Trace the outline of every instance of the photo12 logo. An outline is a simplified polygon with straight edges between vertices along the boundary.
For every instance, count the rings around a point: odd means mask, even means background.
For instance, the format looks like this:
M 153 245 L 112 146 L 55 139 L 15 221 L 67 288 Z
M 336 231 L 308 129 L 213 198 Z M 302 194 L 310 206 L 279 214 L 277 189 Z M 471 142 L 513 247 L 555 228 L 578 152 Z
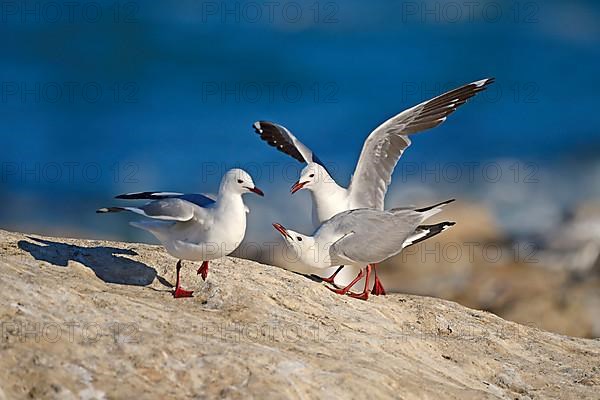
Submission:
M 90 161 L 73 161 L 26 162 L 13 162 L 7 161 L 0 163 L 0 183 L 5 184 L 17 183 L 25 184 L 29 183 L 62 184 L 96 184 L 109 177 L 114 184 L 123 183 L 130 184 L 139 182 L 138 174 L 140 170 L 139 165 L 133 162 L 117 163 L 110 165 L 103 165 L 99 163 Z
M 488 103 L 492 104 L 502 102 L 509 102 L 523 104 L 534 104 L 540 102 L 540 95 L 541 87 L 536 81 L 508 81 L 506 82 L 496 82 L 485 90 L 473 98 L 468 101 L 471 103 Z M 440 82 L 410 81 L 401 83 L 401 100 L 411 103 L 417 103 L 425 99 L 432 98 L 449 91 L 461 85 L 461 82 Z
M 69 24 L 119 23 L 138 23 L 139 4 L 135 2 L 106 2 L 86 1 L 82 2 L 68 1 L 60 1 L 23 0 L 19 1 L 0 1 L 0 24 L 46 24 L 51 23 Z
M 231 103 L 266 103 L 270 104 L 279 103 L 296 103 L 304 101 L 312 102 L 317 104 L 324 103 L 338 103 L 338 99 L 339 87 L 336 82 L 323 82 L 325 83 L 313 82 L 308 84 L 303 84 L 291 81 L 283 82 L 241 82 L 210 81 L 202 83 L 201 94 L 202 103 L 218 102 L 222 104 Z
M 303 2 L 287 1 L 283 2 L 277 1 L 251 1 L 247 2 L 235 1 L 203 1 L 201 5 L 201 23 L 237 24 L 253 24 L 257 23 L 268 24 L 334 24 L 339 22 L 338 18 L 339 6 L 337 2 Z
M 466 1 L 403 1 L 401 8 L 401 23 L 475 23 L 479 22 L 490 23 L 508 22 L 515 24 L 531 24 L 539 22 L 540 6 L 538 2 L 529 1 L 521 2 L 477 1 L 464 0 Z
M 96 323 L 82 323 L 73 321 L 60 323 L 54 322 L 1 321 L 0 322 L 0 343 L 14 341 L 25 343 L 39 343 L 43 342 L 50 343 L 65 342 L 70 343 L 81 342 L 89 344 L 93 344 L 106 339 L 111 340 L 116 344 L 129 343 L 139 343 L 141 339 L 140 328 L 134 323 L 130 323 L 112 322 L 104 324 Z
M 94 104 L 106 101 L 121 104 L 138 102 L 139 87 L 136 82 L 113 82 L 108 84 L 92 81 L 83 82 L 71 81 L 58 82 L 54 81 L 0 81 L 0 103 L 5 104 L 39 104 L 43 103 L 54 104 L 58 103 L 67 104 Z

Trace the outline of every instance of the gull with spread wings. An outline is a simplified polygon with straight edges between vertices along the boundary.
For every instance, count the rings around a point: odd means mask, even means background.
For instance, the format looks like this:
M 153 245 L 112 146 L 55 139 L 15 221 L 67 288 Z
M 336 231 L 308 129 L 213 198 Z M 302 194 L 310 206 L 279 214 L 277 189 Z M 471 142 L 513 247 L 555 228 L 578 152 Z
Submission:
M 312 196 L 312 223 L 316 227 L 341 212 L 361 208 L 384 210 L 384 200 L 395 167 L 402 154 L 412 144 L 408 136 L 440 125 L 460 106 L 494 82 L 494 78 L 488 78 L 467 84 L 421 103 L 398 114 L 389 119 L 372 131 L 365 141 L 349 187 L 345 188 L 337 184 L 327 170 L 324 163 L 306 146 L 301 142 L 285 127 L 271 122 L 259 121 L 252 124 L 255 130 L 268 144 L 289 155 L 300 162 L 308 164 L 301 170 L 300 178 L 291 188 L 292 194 L 304 188 L 309 190 Z M 375 270 L 375 284 L 373 294 L 385 294 Z M 342 266 L 331 277 L 323 279 L 327 282 L 333 283 Z

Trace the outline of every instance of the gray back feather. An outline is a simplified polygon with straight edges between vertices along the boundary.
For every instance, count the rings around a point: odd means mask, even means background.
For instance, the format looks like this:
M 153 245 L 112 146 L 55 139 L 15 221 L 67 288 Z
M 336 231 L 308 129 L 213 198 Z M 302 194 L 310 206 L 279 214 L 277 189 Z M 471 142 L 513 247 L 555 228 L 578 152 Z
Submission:
M 165 198 L 167 199 L 158 200 L 151 202 L 139 208 L 144 212 L 147 217 L 163 220 L 180 221 L 182 222 L 191 220 L 194 217 L 195 205 L 187 201 L 177 198 Z
M 404 243 L 420 224 L 423 220 L 423 214 L 412 210 L 381 211 L 370 209 L 359 209 L 340 213 L 328 221 L 318 230 L 322 233 L 329 232 L 344 236 L 332 245 L 329 249 L 330 254 L 332 258 L 360 264 L 378 263 L 399 253 L 402 249 Z

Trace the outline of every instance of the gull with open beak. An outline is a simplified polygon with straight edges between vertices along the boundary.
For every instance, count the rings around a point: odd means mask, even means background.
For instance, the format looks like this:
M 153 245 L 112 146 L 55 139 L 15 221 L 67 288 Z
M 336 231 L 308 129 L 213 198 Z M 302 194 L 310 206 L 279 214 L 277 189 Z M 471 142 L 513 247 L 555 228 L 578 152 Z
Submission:
M 131 225 L 147 231 L 154 235 L 172 256 L 178 258 L 176 286 L 172 295 L 177 298 L 191 297 L 193 292 L 180 288 L 180 270 L 182 266 L 182 260 L 197 261 L 203 262 L 198 272 L 204 280 L 207 278 L 209 261 L 228 255 L 236 249 L 244 238 L 246 230 L 246 215 L 249 211 L 243 202 L 242 195 L 246 193 L 254 193 L 264 197 L 263 192 L 255 186 L 252 178 L 246 171 L 239 169 L 231 169 L 222 178 L 218 194 L 215 200 L 200 194 L 186 194 L 170 192 L 143 192 L 129 193 L 117 196 L 118 199 L 148 199 L 152 201 L 142 207 L 116 207 L 102 208 L 96 211 L 102 213 L 128 211 L 145 216 L 151 219 L 131 223 Z
M 312 220 L 315 228 L 340 212 L 361 208 L 370 208 L 384 211 L 384 201 L 394 168 L 404 151 L 410 146 L 411 142 L 408 136 L 438 126 L 460 106 L 493 83 L 495 79 L 489 78 L 464 85 L 434 98 L 421 103 L 398 114 L 389 119 L 372 131 L 365 141 L 349 186 L 346 188 L 338 185 L 329 173 L 324 164 L 311 150 L 297 139 L 287 128 L 271 122 L 263 121 L 255 122 L 253 127 L 264 141 L 299 161 L 308 165 L 300 173 L 300 178 L 291 188 L 292 193 L 305 189 L 309 190 L 312 196 Z M 374 294 L 386 294 L 375 272 Z M 332 283 L 341 267 L 332 276 L 323 280 Z
M 353 297 L 367 300 L 370 292 L 368 285 L 372 268 L 377 264 L 400 253 L 404 248 L 432 237 L 453 226 L 454 222 L 443 222 L 431 225 L 423 225 L 424 221 L 442 210 L 443 206 L 454 200 L 449 200 L 435 205 L 419 209 L 399 208 L 383 211 L 372 209 L 358 209 L 341 212 L 325 222 L 310 236 L 304 235 L 286 228 L 277 222 L 272 225 L 282 235 L 292 255 L 306 265 L 316 269 L 326 269 L 340 265 L 354 266 L 360 268 L 360 273 L 349 285 L 340 289 L 330 289 L 339 294 L 348 294 Z M 363 292 L 357 294 L 348 292 L 364 275 L 365 283 Z

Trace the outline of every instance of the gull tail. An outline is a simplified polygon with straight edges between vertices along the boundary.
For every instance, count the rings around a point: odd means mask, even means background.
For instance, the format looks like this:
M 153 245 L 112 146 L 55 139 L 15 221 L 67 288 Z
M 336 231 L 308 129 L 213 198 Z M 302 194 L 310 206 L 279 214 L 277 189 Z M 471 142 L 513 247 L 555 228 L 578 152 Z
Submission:
M 161 221 L 146 220 L 142 221 L 133 221 L 129 223 L 133 227 L 144 230 L 150 233 L 158 239 L 162 243 L 168 242 L 169 238 L 169 230 L 175 223 L 171 221 Z
M 101 208 L 96 210 L 96 213 L 113 213 L 127 211 L 133 212 L 135 213 L 144 215 L 144 214 L 143 210 L 133 207 L 104 207 L 106 208 Z
M 165 222 L 163 221 L 154 221 L 146 220 L 144 221 L 135 221 L 129 222 L 130 225 L 139 229 L 145 230 L 153 233 L 158 230 L 159 230 L 165 226 Z
M 135 221 L 128 223 L 132 226 L 149 232 L 155 236 L 159 241 L 163 242 L 168 239 L 168 231 L 176 222 L 171 221 L 143 220 L 145 221 Z M 107 207 L 96 210 L 96 213 L 114 213 L 128 211 L 138 214 L 145 215 L 144 211 L 138 208 L 132 207 Z
M 403 243 L 403 248 L 416 244 L 437 235 L 455 225 L 455 222 L 447 221 L 436 224 L 430 225 L 422 225 L 417 228 L 412 236 L 411 236 Z
M 96 210 L 96 213 L 114 213 L 118 212 L 127 211 L 125 208 L 121 207 L 108 207 L 106 208 L 101 208 Z

